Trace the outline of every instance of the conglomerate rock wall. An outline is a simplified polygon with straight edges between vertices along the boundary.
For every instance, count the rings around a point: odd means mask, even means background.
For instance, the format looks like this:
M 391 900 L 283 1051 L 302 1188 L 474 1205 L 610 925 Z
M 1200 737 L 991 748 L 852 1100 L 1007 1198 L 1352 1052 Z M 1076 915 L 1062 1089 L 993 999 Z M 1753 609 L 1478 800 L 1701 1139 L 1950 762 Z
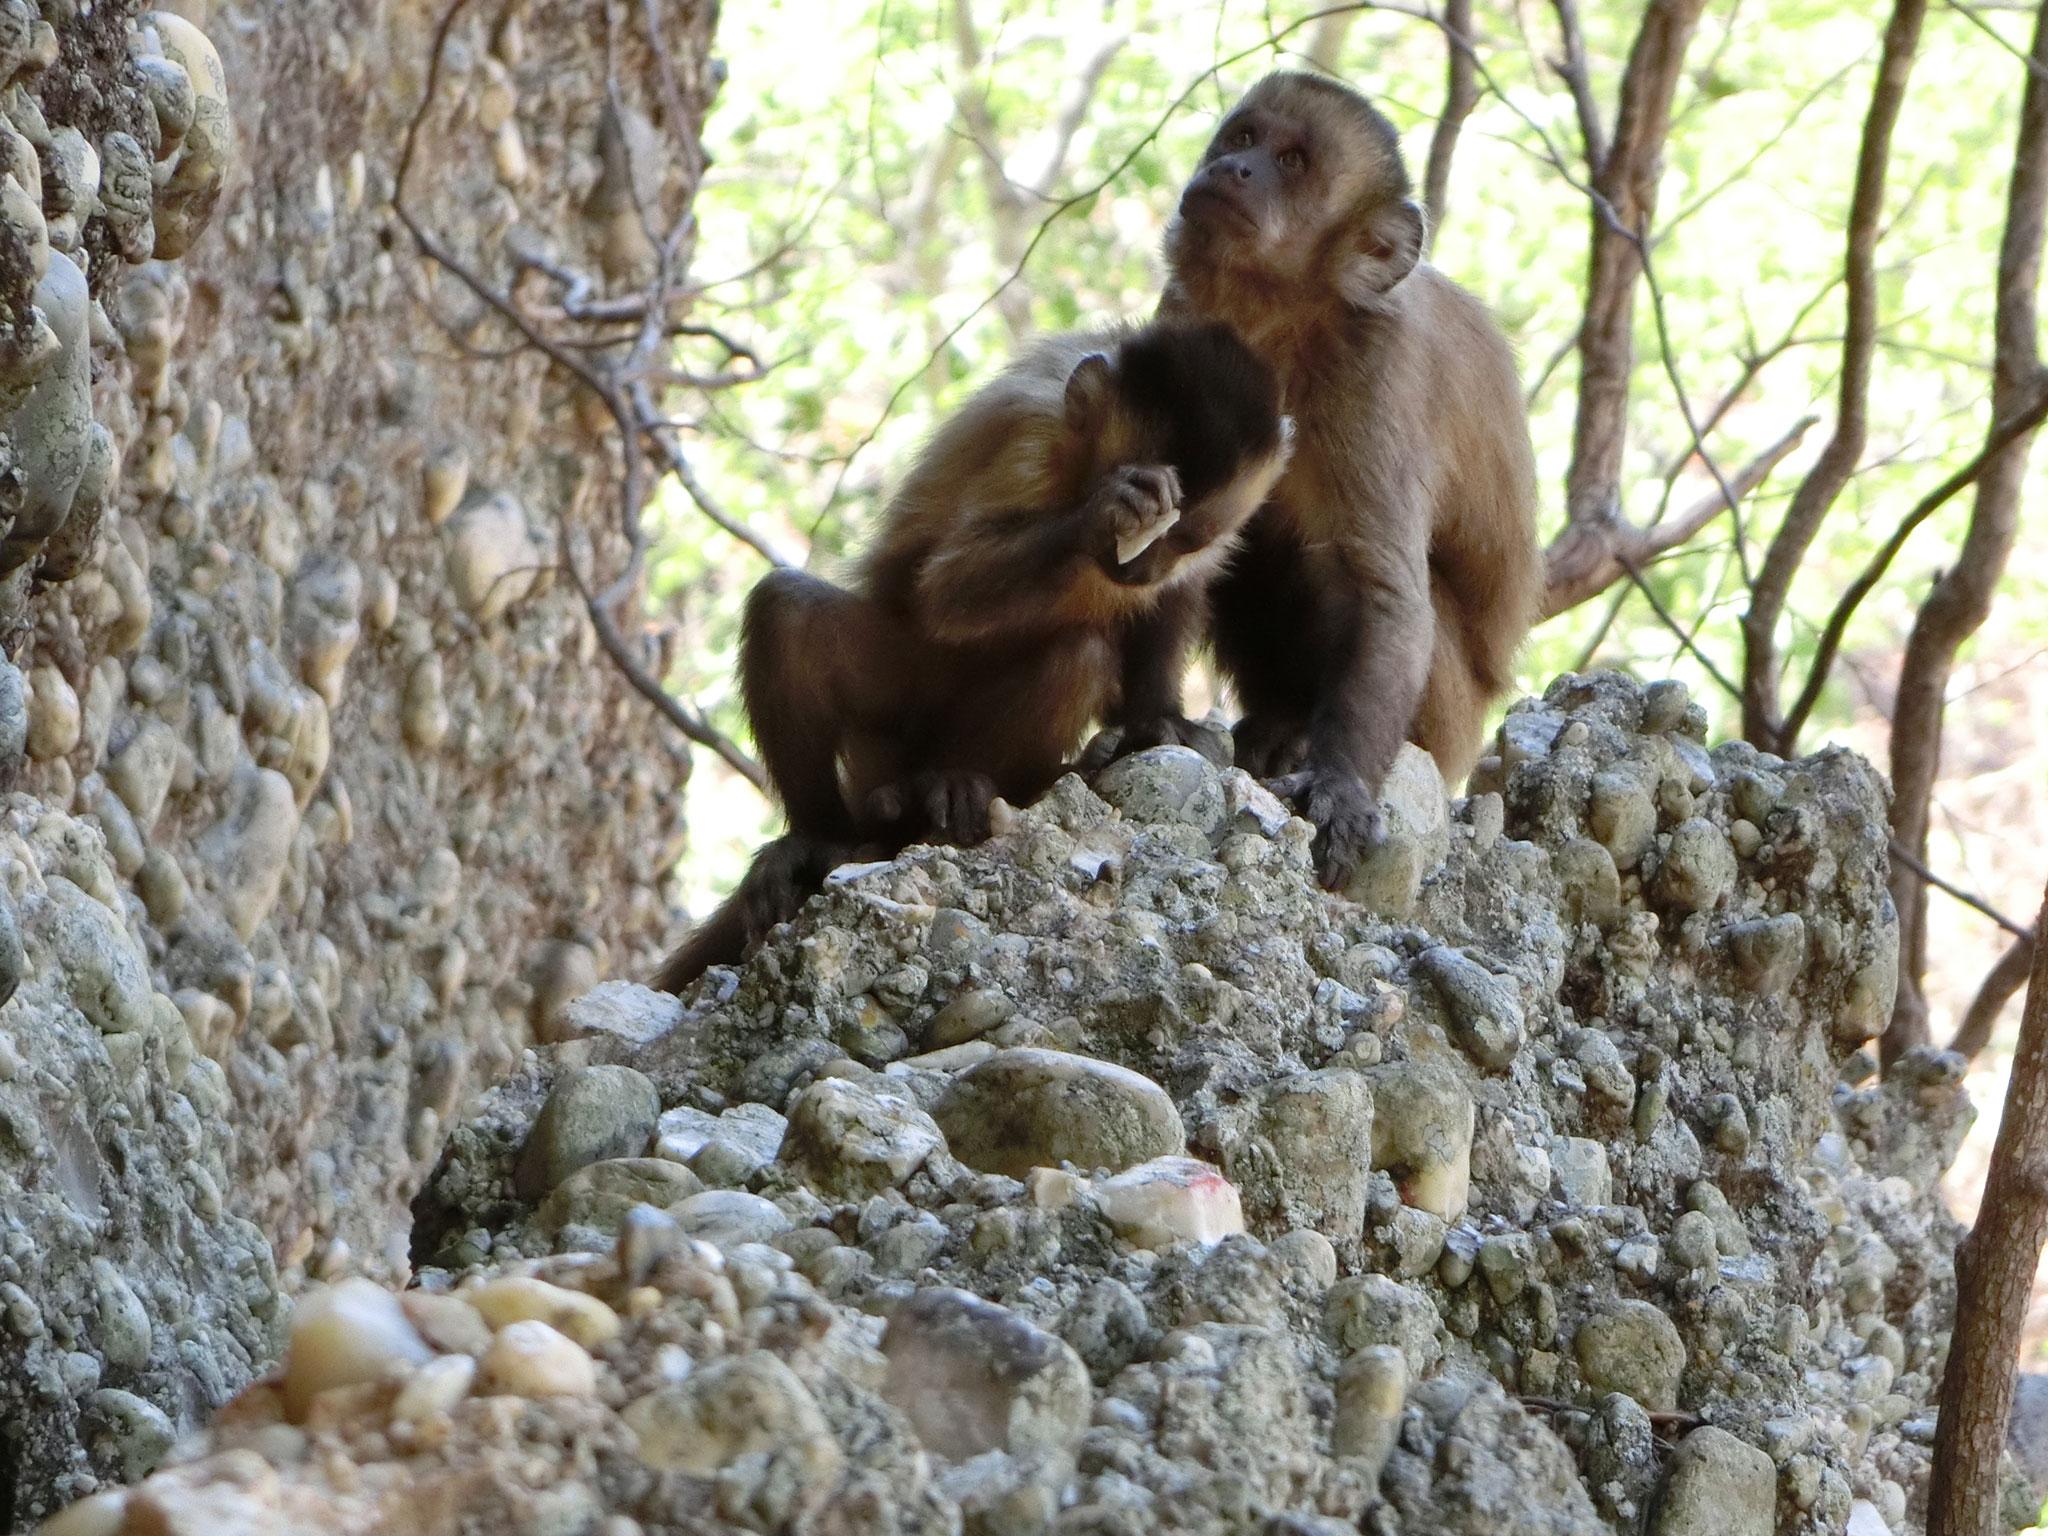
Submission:
M 551 1030 L 564 997 L 649 960 L 669 921 L 658 883 L 680 837 L 677 789 L 688 765 L 594 648 L 580 604 L 554 571 L 558 533 L 588 475 L 616 456 L 533 353 L 511 355 L 473 297 L 416 257 L 390 206 L 398 160 L 445 5 L 424 0 L 180 0 L 158 13 L 126 0 L 0 0 L 0 964 L 0 1247 L 0 1529 L 11 1529 L 111 1476 L 136 1476 L 273 1356 L 284 1295 L 310 1274 L 403 1273 L 405 1205 L 463 1103 Z M 608 82 L 603 5 L 491 0 L 457 16 L 414 168 L 415 198 L 442 239 L 493 283 L 508 282 L 514 245 L 592 272 L 617 266 L 599 137 L 607 111 L 631 112 L 692 140 L 712 91 L 709 0 L 660 0 L 619 19 Z M 646 166 L 641 191 L 686 207 L 691 161 Z M 576 536 L 617 565 L 615 520 L 585 513 Z
M 1007 818 L 991 844 L 850 869 L 741 972 L 716 970 L 681 1001 L 611 980 L 568 1006 L 564 1029 L 455 1130 L 415 1210 L 416 1285 L 399 1295 L 356 1280 L 300 1304 L 287 1363 L 140 1488 L 100 1496 L 49 1536 L 193 1530 L 706 1532 L 1501 1536 L 1811 1536 L 1920 1530 L 1936 1388 L 1953 1305 L 1952 1228 L 1935 1186 L 1971 1117 L 1954 1057 L 1922 1052 L 1876 1083 L 1862 1046 L 1889 1014 L 1894 948 L 1881 780 L 1848 752 L 1786 762 L 1735 744 L 1712 748 L 1681 687 L 1572 676 L 1510 713 L 1476 794 L 1448 808 L 1419 753 L 1394 775 L 1388 881 L 1377 909 L 1314 888 L 1305 826 L 1251 780 L 1177 747 L 1141 754 Z

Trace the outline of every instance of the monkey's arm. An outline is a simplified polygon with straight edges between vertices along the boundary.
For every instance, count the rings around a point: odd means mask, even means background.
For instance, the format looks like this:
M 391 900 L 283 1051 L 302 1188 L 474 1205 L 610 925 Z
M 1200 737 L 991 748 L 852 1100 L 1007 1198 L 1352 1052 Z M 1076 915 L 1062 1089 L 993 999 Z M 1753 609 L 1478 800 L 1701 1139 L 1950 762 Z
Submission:
M 847 840 L 855 835 L 855 819 L 840 789 L 840 761 L 856 728 L 896 727 L 913 703 L 919 649 L 896 621 L 871 600 L 798 570 L 773 570 L 757 584 L 747 601 L 740 650 L 741 690 L 765 768 L 787 814 L 792 833 L 815 839 Z
M 1306 765 L 1279 785 L 1319 829 L 1315 853 L 1324 884 L 1336 890 L 1345 886 L 1382 833 L 1377 796 L 1422 701 L 1434 642 L 1434 613 L 1428 590 L 1425 510 L 1409 507 L 1405 515 L 1375 519 L 1337 551 L 1342 564 L 1342 596 L 1336 595 L 1316 699 L 1310 715 Z M 1397 536 L 1404 526 L 1415 531 L 1408 539 Z
M 1114 569 L 1118 533 L 1131 525 L 1174 516 L 1179 488 L 1173 472 L 1164 466 L 1128 465 L 1108 471 L 1079 501 L 963 512 L 941 530 L 915 576 L 918 617 L 936 639 L 967 645 L 1001 636 L 1020 636 L 1102 621 L 1113 615 L 1114 595 L 1106 576 Z
M 1230 739 L 1212 726 L 1189 719 L 1182 710 L 1182 683 L 1188 651 L 1207 620 L 1207 601 L 1199 585 L 1165 589 L 1153 608 L 1127 621 L 1119 632 L 1119 687 L 1115 703 L 1106 716 L 1105 727 L 1083 752 L 1076 766 L 1085 772 L 1094 771 L 1123 756 L 1161 745 L 1187 746 L 1200 752 L 1221 767 L 1230 766 Z

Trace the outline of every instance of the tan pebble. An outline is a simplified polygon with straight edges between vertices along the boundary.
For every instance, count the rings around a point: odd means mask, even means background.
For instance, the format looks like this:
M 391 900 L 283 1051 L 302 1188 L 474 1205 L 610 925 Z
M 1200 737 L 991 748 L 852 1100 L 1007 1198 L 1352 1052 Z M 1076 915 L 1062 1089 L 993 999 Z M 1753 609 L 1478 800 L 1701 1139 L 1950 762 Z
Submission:
M 427 460 L 423 470 L 423 512 L 429 524 L 438 525 L 447 519 L 461 501 L 467 489 L 469 470 L 467 455 L 457 448 L 445 448 L 438 451 Z
M 413 1424 L 438 1414 L 448 1413 L 468 1395 L 477 1373 L 477 1363 L 467 1355 L 456 1354 L 442 1357 L 421 1368 L 401 1390 L 392 1404 L 391 1416 L 394 1423 Z
M 285 1374 L 287 1414 L 300 1419 L 316 1395 L 329 1389 L 383 1380 L 409 1371 L 433 1358 L 431 1349 L 412 1324 L 395 1295 L 365 1279 L 349 1279 L 302 1299 L 294 1316 Z
M 479 126 L 487 132 L 495 133 L 514 116 L 517 106 L 517 92 L 506 69 L 495 60 L 485 60 L 484 83 L 478 99 L 477 119 Z
M 122 1529 L 128 1497 L 127 1490 L 114 1490 L 93 1495 L 74 1504 L 44 1523 L 39 1529 L 39 1536 L 115 1536 Z
M 624 1297 L 624 1312 L 626 1316 L 637 1321 L 650 1316 L 661 1307 L 663 1299 L 661 1291 L 652 1286 L 641 1286 L 633 1289 Z
M 52 665 L 38 665 L 30 674 L 28 750 L 33 758 L 43 761 L 66 755 L 78 745 L 82 730 L 82 710 L 78 695 L 64 675 Z
M 596 1369 L 591 1357 L 581 1346 L 543 1321 L 529 1319 L 511 1323 L 498 1333 L 482 1362 L 485 1379 L 491 1389 L 501 1393 L 532 1398 L 552 1396 L 591 1396 L 596 1391 Z
M 468 1301 L 459 1296 L 425 1291 L 407 1291 L 400 1296 L 401 1304 L 412 1323 L 434 1348 L 443 1352 L 481 1355 L 491 1341 L 492 1327 Z
M 1091 1181 L 1062 1169 L 1039 1167 L 1030 1170 L 1024 1180 L 1027 1198 L 1036 1209 L 1047 1211 L 1065 1210 L 1077 1204 L 1091 1190 Z
M 618 1335 L 621 1325 L 617 1314 L 598 1298 L 527 1276 L 504 1276 L 460 1292 L 460 1299 L 472 1306 L 494 1330 L 520 1321 L 535 1320 L 543 1321 L 587 1348 L 596 1348 Z
M 366 580 L 364 621 L 374 633 L 382 633 L 389 630 L 397 618 L 400 593 L 396 578 L 390 571 L 376 567 L 369 574 Z
M 518 186 L 526 181 L 529 171 L 528 157 L 516 121 L 508 120 L 502 124 L 493 136 L 493 157 L 499 179 L 509 186 Z

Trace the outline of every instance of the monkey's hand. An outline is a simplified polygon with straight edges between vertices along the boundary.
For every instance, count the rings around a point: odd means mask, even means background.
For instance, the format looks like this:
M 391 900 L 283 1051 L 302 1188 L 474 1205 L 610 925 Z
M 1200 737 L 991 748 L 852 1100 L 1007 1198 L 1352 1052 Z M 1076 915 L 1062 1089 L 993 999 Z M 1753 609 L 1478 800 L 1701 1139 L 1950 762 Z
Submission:
M 1106 526 L 1113 541 L 1115 564 L 1128 566 L 1162 537 L 1180 518 L 1181 489 L 1176 472 L 1169 465 L 1123 465 L 1106 473 L 1090 497 L 1090 512 L 1098 527 Z
M 1105 728 L 1091 739 L 1074 765 L 1082 773 L 1093 773 L 1126 756 L 1162 745 L 1185 746 L 1198 752 L 1219 769 L 1230 766 L 1230 742 L 1227 734 L 1205 721 L 1197 721 L 1180 714 L 1165 714 Z
M 960 846 L 979 844 L 990 836 L 990 808 L 998 789 L 989 775 L 959 769 L 921 771 L 904 781 L 879 787 L 868 796 L 864 811 L 867 824 L 889 828 L 906 837 L 919 837 Z
M 1295 804 L 1300 814 L 1318 829 L 1312 850 L 1320 881 L 1327 890 L 1340 891 L 1348 886 L 1364 859 L 1382 840 L 1384 831 L 1378 803 L 1357 775 L 1341 769 L 1311 767 L 1272 781 L 1269 786 L 1275 793 Z

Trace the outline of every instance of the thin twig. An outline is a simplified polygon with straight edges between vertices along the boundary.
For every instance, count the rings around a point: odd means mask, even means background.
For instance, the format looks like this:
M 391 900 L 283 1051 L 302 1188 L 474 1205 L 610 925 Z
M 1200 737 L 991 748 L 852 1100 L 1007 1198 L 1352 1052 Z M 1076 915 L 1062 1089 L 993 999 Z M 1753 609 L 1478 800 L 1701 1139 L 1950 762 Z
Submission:
M 1700 647 L 1684 627 L 1678 623 L 1635 566 L 1624 562 L 1624 569 L 1630 580 L 1649 604 L 1657 617 L 1681 643 L 1681 647 L 1703 668 L 1711 679 L 1733 698 L 1740 698 L 1740 690 Z
M 1850 621 L 1913 534 L 1927 519 L 1962 491 L 1975 484 L 1984 471 L 2009 446 L 2048 420 L 2048 371 L 2036 382 L 2034 399 L 2014 418 L 1994 426 L 1980 451 L 1920 499 L 1902 519 L 1839 598 L 1820 634 L 1802 691 L 1784 718 L 1783 730 L 1794 740 L 1810 718 L 1830 675 Z
M 1954 884 L 1935 872 L 1921 859 L 1893 837 L 1889 844 L 1891 858 L 1895 865 L 1903 867 L 1925 883 L 1941 891 L 1990 920 L 2009 934 L 2019 938 L 2031 938 L 2031 930 L 2005 914 L 1984 899 Z
M 1583 35 L 1575 0 L 1553 0 L 1553 7 L 1558 17 L 1565 56 L 1555 67 L 1570 91 L 1578 118 L 1589 180 L 1597 179 L 1603 171 L 1607 160 L 1608 148 L 1598 105 L 1593 93 Z

